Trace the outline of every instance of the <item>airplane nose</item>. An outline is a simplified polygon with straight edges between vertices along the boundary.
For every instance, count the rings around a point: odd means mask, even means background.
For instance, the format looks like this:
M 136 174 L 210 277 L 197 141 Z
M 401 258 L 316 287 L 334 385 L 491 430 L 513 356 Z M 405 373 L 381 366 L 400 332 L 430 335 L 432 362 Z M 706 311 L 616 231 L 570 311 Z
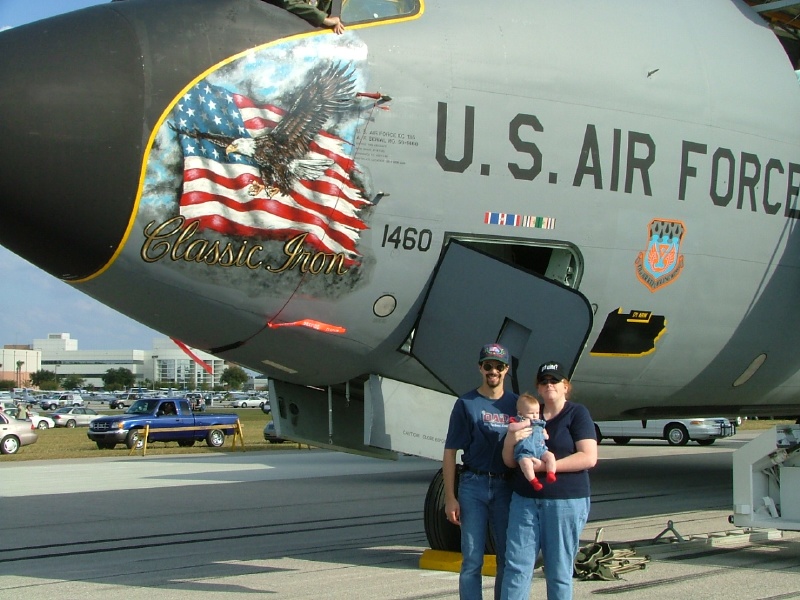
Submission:
M 0 155 L 0 244 L 57 277 L 67 280 L 85 277 L 101 268 L 113 255 L 124 236 L 134 205 L 142 158 L 144 78 L 141 51 L 131 26 L 117 11 L 107 9 L 77 11 L 0 33 Z

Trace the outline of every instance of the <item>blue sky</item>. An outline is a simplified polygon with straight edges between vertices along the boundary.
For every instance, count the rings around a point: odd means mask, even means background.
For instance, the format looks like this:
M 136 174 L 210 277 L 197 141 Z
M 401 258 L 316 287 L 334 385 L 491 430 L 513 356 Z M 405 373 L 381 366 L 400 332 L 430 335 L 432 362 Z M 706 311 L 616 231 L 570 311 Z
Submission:
M 151 349 L 153 338 L 163 338 L 164 336 L 116 312 L 51 276 L 0 246 L 0 280 L 2 287 L 0 294 L 0 344 L 30 344 L 33 339 L 45 338 L 48 333 L 70 333 L 73 339 L 77 339 L 81 350 L 106 349 Z M 0 31 L 51 16 L 103 3 L 108 0 L 0 0 Z

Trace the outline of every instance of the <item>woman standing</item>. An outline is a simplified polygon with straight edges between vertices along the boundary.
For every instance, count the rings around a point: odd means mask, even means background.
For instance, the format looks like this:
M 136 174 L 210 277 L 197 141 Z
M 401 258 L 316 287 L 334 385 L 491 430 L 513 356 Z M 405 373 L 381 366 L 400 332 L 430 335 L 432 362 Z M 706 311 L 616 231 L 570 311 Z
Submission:
M 593 421 L 587 409 L 568 400 L 571 386 L 560 363 L 552 361 L 540 365 L 537 374 L 537 391 L 544 404 L 542 417 L 547 423 L 548 447 L 556 456 L 558 477 L 556 481 L 545 485 L 538 492 L 518 469 L 514 472 L 506 550 L 506 566 L 501 595 L 502 600 L 528 600 L 535 560 L 541 549 L 544 561 L 548 600 L 567 600 L 572 598 L 573 562 L 579 547 L 580 535 L 587 521 L 590 507 L 590 487 L 588 471 L 597 462 L 597 445 Z M 503 450 L 503 461 L 510 467 L 515 467 L 514 446 L 516 442 L 530 435 L 532 429 L 528 428 L 507 436 Z

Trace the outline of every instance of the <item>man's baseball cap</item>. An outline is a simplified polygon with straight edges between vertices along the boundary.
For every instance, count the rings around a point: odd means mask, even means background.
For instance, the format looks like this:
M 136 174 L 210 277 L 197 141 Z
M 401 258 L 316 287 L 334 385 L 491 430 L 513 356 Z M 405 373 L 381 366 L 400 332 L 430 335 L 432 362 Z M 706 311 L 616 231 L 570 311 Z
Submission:
M 479 358 L 479 363 L 482 363 L 487 360 L 495 360 L 506 365 L 509 365 L 510 356 L 508 350 L 501 345 L 494 343 L 485 345 L 482 347 Z
M 561 364 L 556 361 L 549 361 L 540 365 L 537 374 L 537 383 L 548 377 L 552 377 L 560 381 L 566 379 L 567 377 Z

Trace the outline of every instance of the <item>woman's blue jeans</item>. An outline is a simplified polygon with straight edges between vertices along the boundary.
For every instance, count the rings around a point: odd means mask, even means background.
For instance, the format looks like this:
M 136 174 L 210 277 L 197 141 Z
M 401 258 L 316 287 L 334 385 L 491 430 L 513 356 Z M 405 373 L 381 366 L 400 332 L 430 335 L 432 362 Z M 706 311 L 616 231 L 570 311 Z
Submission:
M 511 492 L 511 482 L 505 479 L 463 471 L 460 475 L 458 492 L 461 520 L 461 541 L 462 563 L 459 579 L 459 592 L 461 600 L 482 600 L 482 570 L 487 532 L 487 528 L 490 522 L 494 536 L 497 567 L 495 583 L 495 598 L 499 598 L 505 565 L 504 559 Z
M 580 536 L 588 519 L 590 504 L 590 498 L 564 499 L 543 499 L 527 498 L 514 493 L 511 499 L 507 537 L 505 572 L 501 594 L 501 600 L 528 600 L 535 562 L 540 550 L 542 551 L 548 600 L 570 600 L 573 596 L 573 579 L 574 559 L 579 548 Z

